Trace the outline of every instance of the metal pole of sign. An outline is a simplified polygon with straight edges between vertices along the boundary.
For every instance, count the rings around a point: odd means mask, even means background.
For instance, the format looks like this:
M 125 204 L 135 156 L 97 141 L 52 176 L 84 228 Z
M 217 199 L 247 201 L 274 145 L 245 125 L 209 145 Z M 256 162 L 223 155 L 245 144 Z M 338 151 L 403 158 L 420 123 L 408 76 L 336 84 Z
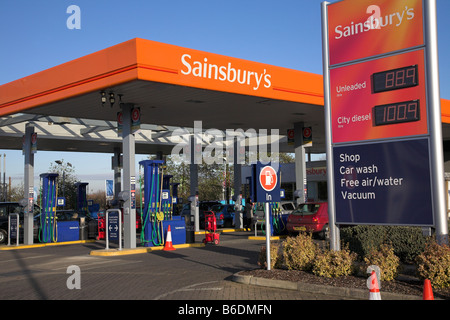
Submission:
M 431 142 L 430 145 L 432 175 L 434 197 L 434 202 L 436 237 L 438 243 L 448 245 L 449 241 L 447 217 L 447 212 L 445 203 L 444 176 L 444 165 L 443 161 L 444 157 L 442 147 L 442 132 L 440 98 L 439 75 L 438 57 L 436 7 L 436 0 L 426 0 L 424 8 L 425 14 L 426 49 L 428 103 L 430 112 L 430 118 L 432 123 L 430 131 Z
M 333 155 L 331 124 L 331 109 L 328 65 L 329 59 L 328 32 L 328 19 L 327 6 L 329 2 L 324 1 L 321 6 L 322 24 L 322 30 L 323 62 L 324 86 L 324 96 L 325 118 L 326 149 L 326 153 L 328 186 L 328 209 L 330 233 L 330 249 L 334 251 L 340 251 L 340 237 L 339 228 L 336 224 L 335 211 L 335 199 L 334 178 Z
M 116 210 L 119 212 L 119 232 L 118 230 L 119 234 L 119 251 L 122 250 L 122 221 L 121 214 L 120 210 Z
M 270 243 L 271 231 L 269 219 L 269 204 L 267 201 L 265 204 L 265 215 L 266 235 L 266 256 L 267 266 L 267 270 L 271 270 L 270 264 L 271 266 L 270 247 Z
M 109 226 L 108 220 L 109 212 L 111 211 L 107 210 L 106 213 L 106 223 L 105 227 L 106 231 L 106 250 L 109 250 L 109 229 L 108 225 Z

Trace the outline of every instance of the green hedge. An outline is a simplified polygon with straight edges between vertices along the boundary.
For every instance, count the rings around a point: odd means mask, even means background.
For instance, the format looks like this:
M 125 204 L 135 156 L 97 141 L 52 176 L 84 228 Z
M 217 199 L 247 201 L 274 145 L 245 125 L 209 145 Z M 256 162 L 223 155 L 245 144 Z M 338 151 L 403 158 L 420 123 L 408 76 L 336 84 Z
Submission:
M 394 250 L 395 255 L 399 257 L 402 262 L 413 263 L 417 256 L 424 251 L 426 243 L 427 237 L 423 236 L 421 227 L 382 226 L 378 226 L 360 225 L 362 226 L 342 227 L 340 231 L 341 240 L 344 244 L 348 245 L 350 250 L 357 253 L 359 257 L 365 257 L 373 248 L 377 248 L 381 245 L 385 243 L 391 244 Z

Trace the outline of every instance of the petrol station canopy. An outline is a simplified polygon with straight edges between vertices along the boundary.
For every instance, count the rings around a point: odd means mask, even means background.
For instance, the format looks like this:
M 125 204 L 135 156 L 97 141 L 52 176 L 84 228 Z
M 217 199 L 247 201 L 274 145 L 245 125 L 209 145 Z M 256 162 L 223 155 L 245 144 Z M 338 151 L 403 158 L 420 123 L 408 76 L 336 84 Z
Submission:
M 322 77 L 318 75 L 194 50 L 137 38 L 12 82 L 0 86 L 0 113 L 5 124 L 17 126 L 21 119 L 25 121 L 42 121 L 43 130 L 52 130 L 44 122 L 63 125 L 67 132 L 78 130 L 74 136 L 80 135 L 93 138 L 108 127 L 114 129 L 121 102 L 134 104 L 141 109 L 141 123 L 154 133 L 167 136 L 170 131 L 167 126 L 192 128 L 195 121 L 202 121 L 203 130 L 210 128 L 235 130 L 260 129 L 279 129 L 280 135 L 285 135 L 287 129 L 292 129 L 295 122 L 304 122 L 305 126 L 314 127 L 317 141 L 314 147 L 320 153 L 323 149 L 324 126 L 323 121 L 323 90 Z M 45 149 L 68 151 L 75 151 L 76 145 L 53 134 L 52 142 L 42 142 L 38 127 L 39 150 Z M 89 147 L 89 139 L 84 139 L 78 151 L 85 151 L 112 152 L 112 148 L 106 144 L 111 140 L 103 138 L 95 142 L 97 146 Z M 21 137 L 2 139 L 2 148 L 21 148 Z M 110 93 L 114 93 L 115 103 L 111 106 L 108 100 L 103 106 L 100 93 L 104 91 L 108 99 Z M 136 138 L 136 152 L 143 152 L 149 149 L 139 147 L 140 141 Z M 13 132 L 22 131 L 17 128 L 9 128 Z M 16 121 L 11 119 L 9 115 L 15 115 Z M 48 120 L 48 116 L 57 121 Z M 121 140 L 117 139 L 117 147 Z
M 221 130 L 254 129 L 267 129 L 270 136 L 272 129 L 278 129 L 280 134 L 280 152 L 294 152 L 294 146 L 288 145 L 285 135 L 288 129 L 292 129 L 297 122 L 313 129 L 313 144 L 309 151 L 313 153 L 325 152 L 323 78 L 319 75 L 195 50 L 143 39 L 136 38 L 29 76 L 0 86 L 0 149 L 21 149 L 25 123 L 34 122 L 39 139 L 38 150 L 94 152 L 113 152 L 114 148 L 120 148 L 122 140 L 116 133 L 117 117 L 121 103 L 130 103 L 141 108 L 141 131 L 136 137 L 136 152 L 145 154 L 160 152 L 169 153 L 172 146 L 178 142 L 177 137 L 172 137 L 173 130 L 178 127 L 192 128 L 195 121 L 201 121 L 203 130 L 213 128 Z M 450 138 L 450 130 L 446 124 L 450 122 L 450 101 L 441 100 L 444 141 Z M 111 105 L 109 101 L 110 94 L 114 94 L 115 103 Z M 106 97 L 107 103 L 101 103 L 102 91 Z

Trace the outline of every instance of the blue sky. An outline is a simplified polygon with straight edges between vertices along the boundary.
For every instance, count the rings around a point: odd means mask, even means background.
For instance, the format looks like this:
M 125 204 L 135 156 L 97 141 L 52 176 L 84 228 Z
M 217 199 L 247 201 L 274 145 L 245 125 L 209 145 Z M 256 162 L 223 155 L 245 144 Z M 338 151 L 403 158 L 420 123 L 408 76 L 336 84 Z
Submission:
M 176 45 L 299 70 L 322 74 L 322 57 L 320 7 L 321 0 L 247 0 L 243 1 L 193 0 L 130 0 L 126 1 L 108 0 L 0 0 L 0 85 L 136 37 L 153 40 Z M 82 180 L 90 183 L 90 189 L 96 190 L 103 187 L 103 179 L 112 179 L 110 155 L 96 155 L 38 151 L 35 158 L 35 175 L 48 171 L 51 162 L 62 158 L 75 166 L 77 176 Z M 450 82 L 447 78 L 450 71 L 450 37 L 449 0 L 437 0 L 440 66 L 441 94 L 443 98 L 450 99 Z M 0 155 L 6 154 L 6 165 L 7 175 L 17 182 L 23 175 L 23 159 L 21 151 L 0 150 Z M 81 10 L 81 30 L 69 30 L 66 26 L 66 20 L 70 15 L 65 12 L 70 5 L 78 5 Z M 136 157 L 137 162 L 144 157 Z

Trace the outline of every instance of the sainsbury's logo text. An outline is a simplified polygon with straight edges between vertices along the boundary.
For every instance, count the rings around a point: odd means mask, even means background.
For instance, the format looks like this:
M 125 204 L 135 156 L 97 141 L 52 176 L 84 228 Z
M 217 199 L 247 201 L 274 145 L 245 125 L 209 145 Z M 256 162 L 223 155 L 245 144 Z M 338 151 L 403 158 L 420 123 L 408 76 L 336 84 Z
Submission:
M 346 26 L 338 25 L 335 29 L 335 39 L 337 40 L 373 30 L 380 29 L 388 26 L 393 25 L 397 27 L 401 26 L 404 21 L 410 20 L 414 19 L 415 15 L 414 8 L 409 8 L 406 5 L 405 8 L 402 12 L 396 12 L 388 14 L 382 16 L 380 7 L 376 5 L 372 5 L 367 8 L 366 14 L 371 14 L 367 20 L 359 23 L 355 23 L 352 21 L 350 25 Z
M 187 54 L 182 54 L 181 61 L 184 67 L 181 71 L 182 74 L 187 75 L 193 74 L 193 76 L 222 81 L 227 81 L 231 83 L 238 82 L 239 84 L 251 86 L 253 90 L 258 90 L 262 85 L 266 88 L 271 88 L 271 75 L 267 73 L 266 69 L 259 73 L 255 71 L 244 70 L 234 67 L 230 61 L 227 65 L 220 65 L 208 63 L 208 58 L 204 57 L 203 62 L 199 61 L 193 61 L 191 55 Z

